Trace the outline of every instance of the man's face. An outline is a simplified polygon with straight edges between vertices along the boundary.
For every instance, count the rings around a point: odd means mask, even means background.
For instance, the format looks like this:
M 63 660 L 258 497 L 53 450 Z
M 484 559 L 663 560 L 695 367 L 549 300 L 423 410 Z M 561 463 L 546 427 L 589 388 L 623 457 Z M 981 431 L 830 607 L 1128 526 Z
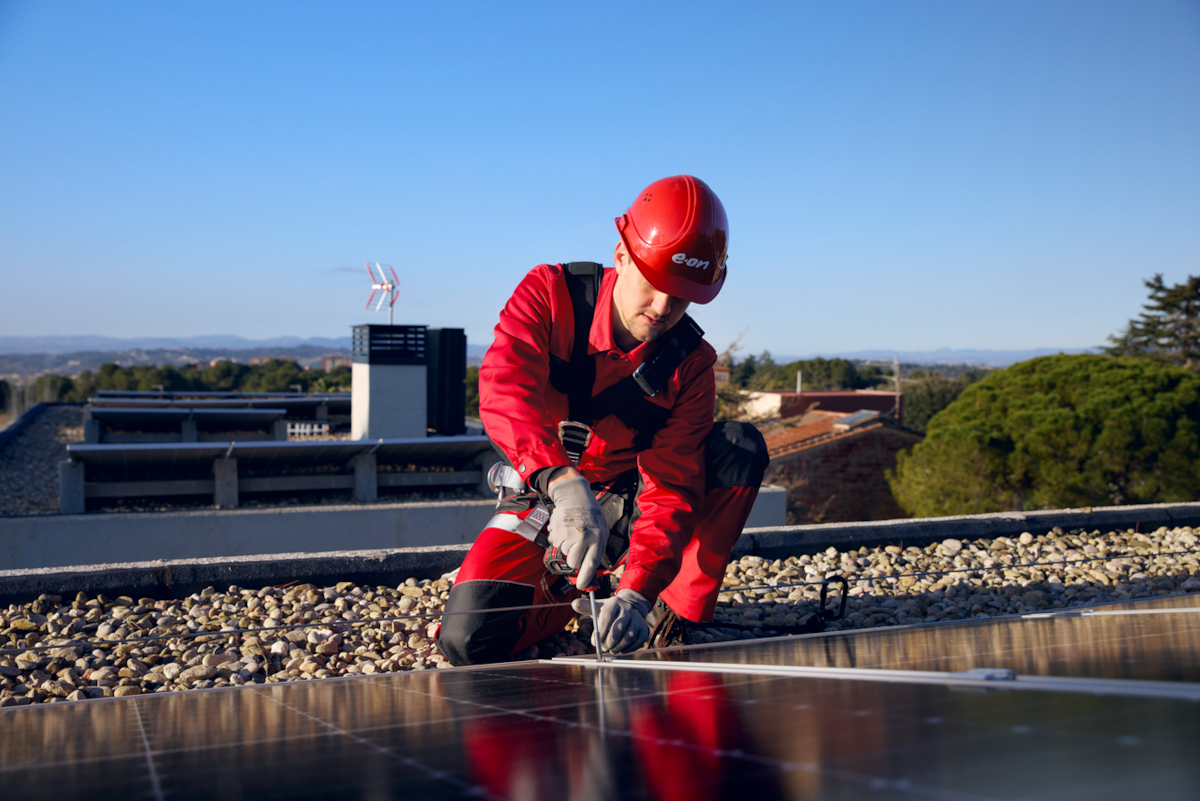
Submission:
M 613 323 L 614 339 L 623 350 L 631 351 L 641 343 L 653 341 L 677 323 L 685 313 L 690 303 L 657 290 L 647 282 L 628 254 L 623 244 L 618 244 L 614 254 L 614 263 L 618 276 L 613 293 L 614 318 Z

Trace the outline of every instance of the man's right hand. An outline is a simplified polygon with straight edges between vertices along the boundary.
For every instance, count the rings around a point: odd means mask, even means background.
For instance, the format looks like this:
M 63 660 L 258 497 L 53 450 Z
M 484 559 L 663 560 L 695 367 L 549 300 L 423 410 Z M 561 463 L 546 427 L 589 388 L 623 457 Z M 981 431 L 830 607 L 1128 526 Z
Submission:
M 547 528 L 547 538 L 551 545 L 561 550 L 568 565 L 578 571 L 577 586 L 583 588 L 591 586 L 605 550 L 609 531 L 607 522 L 587 480 L 581 476 L 552 479 L 547 488 L 547 492 L 554 504 Z

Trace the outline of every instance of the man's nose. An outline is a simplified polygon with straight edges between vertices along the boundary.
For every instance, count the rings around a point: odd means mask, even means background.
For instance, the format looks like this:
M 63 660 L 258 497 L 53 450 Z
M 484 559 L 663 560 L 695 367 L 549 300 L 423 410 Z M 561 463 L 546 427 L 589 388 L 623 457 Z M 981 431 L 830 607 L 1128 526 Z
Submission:
M 654 313 L 661 317 L 667 317 L 671 311 L 673 298 L 668 294 L 656 291 L 651 303 L 651 308 Z

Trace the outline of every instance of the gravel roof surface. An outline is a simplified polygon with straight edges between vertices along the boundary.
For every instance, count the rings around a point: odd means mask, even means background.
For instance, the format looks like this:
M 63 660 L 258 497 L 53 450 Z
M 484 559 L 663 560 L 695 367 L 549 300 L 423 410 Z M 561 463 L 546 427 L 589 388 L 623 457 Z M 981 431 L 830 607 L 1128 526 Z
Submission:
M 57 514 L 59 506 L 59 462 L 66 460 L 66 444 L 83 442 L 83 408 L 75 406 L 54 406 L 49 408 L 34 422 L 28 425 L 0 451 L 0 516 L 12 516 Z
M 370 587 L 344 582 L 332 587 L 209 588 L 185 598 L 167 600 L 47 595 L 0 611 L 0 707 L 36 703 L 398 671 L 449 667 L 431 642 L 438 616 L 382 620 L 443 610 L 452 582 L 445 576 L 435 581 L 408 579 L 398 587 Z M 1129 531 L 1063 533 L 965 541 L 949 539 L 923 547 L 862 548 L 770 561 L 750 555 L 730 564 L 714 621 L 688 626 L 696 643 L 771 636 L 811 617 L 819 596 L 818 586 L 782 587 L 842 574 L 851 581 L 846 618 L 826 625 L 828 631 L 988 617 L 1200 591 L 1196 533 L 1190 528 L 1160 529 L 1150 535 Z M 589 653 L 591 619 L 575 618 L 565 631 L 517 655 L 524 659 Z M 301 628 L 248 631 L 277 625 Z M 916 575 L 932 571 L 960 571 L 942 575 Z

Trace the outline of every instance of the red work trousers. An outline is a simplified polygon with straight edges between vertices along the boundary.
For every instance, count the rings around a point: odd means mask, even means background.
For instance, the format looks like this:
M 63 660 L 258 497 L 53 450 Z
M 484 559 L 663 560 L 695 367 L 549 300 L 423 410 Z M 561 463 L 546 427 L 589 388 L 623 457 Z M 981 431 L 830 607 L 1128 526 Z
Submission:
M 560 578 L 544 571 L 544 549 L 503 528 L 488 528 L 479 535 L 464 561 L 449 598 L 437 640 L 438 647 L 453 665 L 499 662 L 562 630 L 574 614 L 568 603 L 581 594 Z M 661 594 L 662 600 L 682 618 L 700 623 L 711 619 L 731 551 L 751 511 L 769 461 L 763 437 L 752 425 L 729 421 L 717 421 L 705 444 L 706 491 L 696 526 L 682 553 L 680 570 Z M 632 519 L 635 503 L 621 511 L 621 520 Z
M 455 589 L 461 592 L 472 582 L 484 582 L 491 588 L 498 582 L 524 586 L 526 591 L 502 596 L 525 603 L 508 605 L 533 605 L 547 607 L 524 612 L 516 628 L 520 633 L 505 657 L 513 655 L 561 631 L 575 614 L 566 604 L 582 594 L 573 589 L 565 594 L 558 594 L 554 587 L 562 586 L 559 577 L 546 573 L 544 566 L 544 549 L 514 533 L 498 528 L 487 528 L 479 535 L 464 561 L 456 578 Z M 717 487 L 706 494 L 698 524 L 683 553 L 681 566 L 676 579 L 660 594 L 667 606 L 686 619 L 699 622 L 711 620 L 732 548 L 740 534 L 758 493 L 758 487 Z

